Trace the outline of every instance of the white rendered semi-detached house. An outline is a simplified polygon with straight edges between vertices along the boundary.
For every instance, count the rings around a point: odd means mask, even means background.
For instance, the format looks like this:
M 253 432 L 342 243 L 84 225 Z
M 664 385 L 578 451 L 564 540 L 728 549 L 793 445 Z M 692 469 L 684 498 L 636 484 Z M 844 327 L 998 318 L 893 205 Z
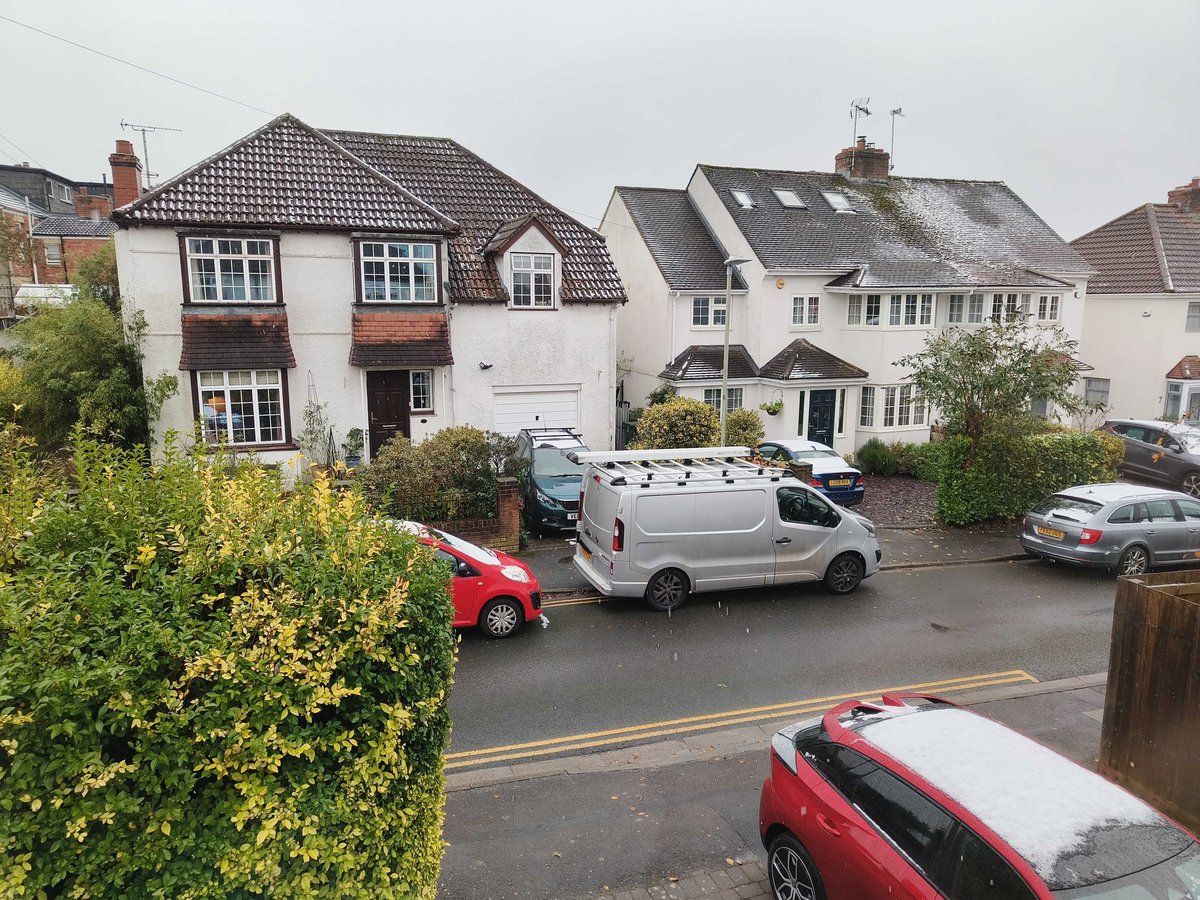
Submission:
M 850 452 L 875 435 L 887 441 L 926 441 L 932 415 L 903 379 L 910 373 L 892 363 L 923 348 L 926 336 L 946 327 L 977 327 L 992 317 L 1021 312 L 1035 323 L 1060 324 L 1076 339 L 1080 336 L 1090 266 L 1002 182 L 890 177 L 888 154 L 861 141 L 837 154 L 834 173 L 697 166 L 686 189 L 616 187 L 601 227 L 630 299 L 617 315 L 617 352 L 626 370 L 623 395 L 635 405 L 664 380 L 683 394 L 719 404 L 725 319 L 725 258 L 747 258 L 733 284 L 730 315 L 729 408 L 783 401 L 781 413 L 765 417 L 767 438 L 808 437 Z
M 1145 204 L 1074 240 L 1071 245 L 1099 273 L 1091 280 L 1080 355 L 1095 367 L 1085 382 L 1090 397 L 1106 404 L 1112 417 L 1153 419 L 1161 416 L 1200 421 L 1200 178 L 1193 178 L 1190 183 L 1169 191 L 1167 204 Z
M 316 130 L 290 115 L 284 115 L 116 212 L 118 266 L 126 310 L 146 315 L 145 372 L 181 372 L 181 391 L 165 405 L 155 430 L 158 442 L 169 429 L 188 432 L 201 420 L 210 441 L 224 440 L 274 463 L 292 457 L 307 401 L 327 404 L 336 444 L 353 428 L 363 428 L 371 456 L 396 433 L 418 440 L 441 428 L 467 424 L 511 434 L 526 426 L 576 427 L 596 447 L 612 446 L 615 310 L 626 298 L 602 238 L 450 139 Z

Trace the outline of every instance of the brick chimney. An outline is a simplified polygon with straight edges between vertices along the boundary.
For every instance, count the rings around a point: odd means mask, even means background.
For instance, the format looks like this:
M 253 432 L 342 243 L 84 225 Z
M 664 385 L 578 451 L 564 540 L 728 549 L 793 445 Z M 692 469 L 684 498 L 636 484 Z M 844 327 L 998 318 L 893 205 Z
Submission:
M 1200 213 L 1200 177 L 1194 177 L 1189 184 L 1178 187 L 1168 192 L 1168 203 L 1177 206 L 1186 211 Z
M 859 135 L 856 146 L 843 149 L 835 157 L 835 173 L 854 180 L 885 181 L 889 178 L 889 154 L 866 141 L 865 137 Z
M 107 218 L 111 215 L 113 208 L 112 200 L 105 195 L 95 196 L 90 195 L 87 187 L 80 187 L 75 190 L 73 198 L 74 207 L 77 215 L 86 218 Z
M 141 181 L 142 169 L 140 161 L 133 151 L 132 142 L 124 140 L 117 140 L 115 152 L 109 158 L 113 178 L 114 206 L 121 207 L 135 200 L 142 194 Z

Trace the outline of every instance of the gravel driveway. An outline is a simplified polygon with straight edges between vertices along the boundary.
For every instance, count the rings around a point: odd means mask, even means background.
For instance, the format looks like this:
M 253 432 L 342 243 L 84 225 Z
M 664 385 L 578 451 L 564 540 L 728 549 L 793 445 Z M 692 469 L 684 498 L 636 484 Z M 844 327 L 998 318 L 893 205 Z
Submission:
M 895 527 L 936 525 L 935 484 L 910 477 L 896 476 L 866 476 L 864 500 L 853 509 L 868 518 L 876 525 Z

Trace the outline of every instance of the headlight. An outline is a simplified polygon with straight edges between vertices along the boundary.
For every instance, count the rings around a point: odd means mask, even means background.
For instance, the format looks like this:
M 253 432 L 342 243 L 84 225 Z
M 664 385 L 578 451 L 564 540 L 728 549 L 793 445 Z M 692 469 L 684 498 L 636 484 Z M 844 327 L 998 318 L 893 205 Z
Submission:
M 502 567 L 501 572 L 504 576 L 513 581 L 521 583 L 528 583 L 530 579 L 528 573 L 523 569 L 517 566 L 509 566 Z
M 538 502 L 546 506 L 557 508 L 561 507 L 558 501 L 546 495 L 539 490 L 535 490 L 535 496 Z
M 871 536 L 876 536 L 877 533 L 876 528 L 871 521 L 861 516 L 856 516 L 859 522 Z

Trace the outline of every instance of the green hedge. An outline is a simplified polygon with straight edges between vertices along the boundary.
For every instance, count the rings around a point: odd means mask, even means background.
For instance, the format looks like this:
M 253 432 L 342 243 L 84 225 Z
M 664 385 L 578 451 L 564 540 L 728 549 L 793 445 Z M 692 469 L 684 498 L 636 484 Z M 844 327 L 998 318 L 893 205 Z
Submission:
M 286 494 L 273 474 L 249 467 L 233 471 L 173 452 L 152 468 L 131 453 L 78 438 L 74 449 L 77 495 L 55 484 L 44 495 L 35 460 L 10 428 L 0 434 L 0 752 L 0 897 L 433 897 L 442 852 L 443 764 L 455 647 L 444 567 L 410 537 L 369 516 L 360 495 L 332 493 L 328 480 Z
M 1021 436 L 993 436 L 982 440 L 970 466 L 965 468 L 971 444 L 966 437 L 955 437 L 939 442 L 942 457 L 941 474 L 937 492 L 937 513 L 943 522 L 956 525 L 992 519 L 1006 519 L 1021 516 L 1048 494 L 1072 485 L 1112 481 L 1116 476 L 1115 470 L 1124 452 L 1120 440 L 1104 434 L 1055 431 L 1049 433 Z

